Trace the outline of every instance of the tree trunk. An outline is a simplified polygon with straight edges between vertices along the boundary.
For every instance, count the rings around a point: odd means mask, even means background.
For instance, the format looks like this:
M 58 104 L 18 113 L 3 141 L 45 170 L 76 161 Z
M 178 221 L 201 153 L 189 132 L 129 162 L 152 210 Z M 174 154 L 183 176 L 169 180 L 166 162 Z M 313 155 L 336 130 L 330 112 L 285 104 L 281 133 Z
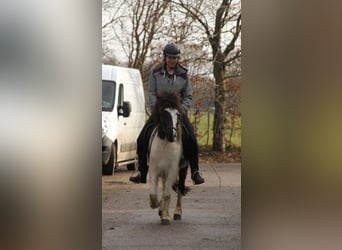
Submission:
M 216 151 L 225 152 L 225 116 L 225 104 L 226 100 L 225 95 L 223 78 L 224 74 L 224 69 L 223 62 L 220 62 L 219 55 L 214 62 L 214 70 L 215 84 L 216 82 L 215 89 L 215 94 L 214 107 L 215 105 L 213 136 L 213 150 Z

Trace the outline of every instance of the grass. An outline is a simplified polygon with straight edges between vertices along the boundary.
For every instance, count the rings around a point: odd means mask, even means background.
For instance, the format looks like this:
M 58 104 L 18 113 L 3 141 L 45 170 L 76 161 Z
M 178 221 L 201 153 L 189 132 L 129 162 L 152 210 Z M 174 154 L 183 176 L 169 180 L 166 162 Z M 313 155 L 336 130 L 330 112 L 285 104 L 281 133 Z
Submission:
M 231 130 L 232 124 L 231 120 L 228 116 L 227 128 L 226 133 L 226 144 L 227 152 L 216 152 L 212 151 L 213 133 L 213 113 L 201 112 L 196 118 L 193 113 L 189 113 L 189 118 L 194 127 L 200 149 L 200 162 L 241 162 L 241 117 L 236 118 L 233 131 Z M 229 144 L 230 138 L 231 133 L 231 141 Z

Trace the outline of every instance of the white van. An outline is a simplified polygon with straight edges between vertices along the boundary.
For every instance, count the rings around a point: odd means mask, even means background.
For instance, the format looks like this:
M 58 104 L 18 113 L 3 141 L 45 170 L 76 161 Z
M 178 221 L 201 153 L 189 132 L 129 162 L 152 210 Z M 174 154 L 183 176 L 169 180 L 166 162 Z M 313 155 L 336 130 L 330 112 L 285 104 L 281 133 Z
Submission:
M 126 165 L 128 170 L 134 170 L 137 162 L 136 145 L 137 138 L 141 130 L 145 123 L 145 100 L 142 80 L 139 70 L 135 69 L 108 65 L 102 65 L 102 171 L 103 175 L 112 175 L 114 170 L 119 166 Z

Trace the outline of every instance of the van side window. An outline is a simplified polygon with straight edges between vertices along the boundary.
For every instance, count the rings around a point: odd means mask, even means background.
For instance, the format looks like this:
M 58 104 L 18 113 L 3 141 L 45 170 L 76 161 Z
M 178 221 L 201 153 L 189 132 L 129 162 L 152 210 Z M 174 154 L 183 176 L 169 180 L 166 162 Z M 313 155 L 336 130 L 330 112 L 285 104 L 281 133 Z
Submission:
M 124 101 L 124 89 L 123 84 L 120 84 L 119 87 L 118 103 L 121 107 L 122 106 Z

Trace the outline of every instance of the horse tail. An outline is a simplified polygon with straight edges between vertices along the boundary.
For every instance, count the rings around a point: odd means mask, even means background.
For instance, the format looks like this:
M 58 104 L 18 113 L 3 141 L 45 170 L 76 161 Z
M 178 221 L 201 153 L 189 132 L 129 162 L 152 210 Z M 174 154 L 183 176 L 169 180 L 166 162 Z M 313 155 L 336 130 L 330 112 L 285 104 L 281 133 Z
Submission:
M 188 165 L 185 166 L 187 167 L 183 167 L 179 169 L 179 177 L 178 188 L 182 195 L 184 196 L 191 190 L 190 187 L 186 186 L 185 187 L 185 182 L 187 174 L 188 169 Z
M 184 186 L 184 188 L 180 188 L 180 191 L 183 196 L 185 196 L 189 191 L 190 193 L 191 188 L 187 186 Z
M 180 185 L 178 181 L 172 186 L 172 188 L 177 194 L 178 190 L 182 195 L 183 196 L 184 196 L 190 192 L 191 190 L 191 188 L 187 186 L 183 185 Z

